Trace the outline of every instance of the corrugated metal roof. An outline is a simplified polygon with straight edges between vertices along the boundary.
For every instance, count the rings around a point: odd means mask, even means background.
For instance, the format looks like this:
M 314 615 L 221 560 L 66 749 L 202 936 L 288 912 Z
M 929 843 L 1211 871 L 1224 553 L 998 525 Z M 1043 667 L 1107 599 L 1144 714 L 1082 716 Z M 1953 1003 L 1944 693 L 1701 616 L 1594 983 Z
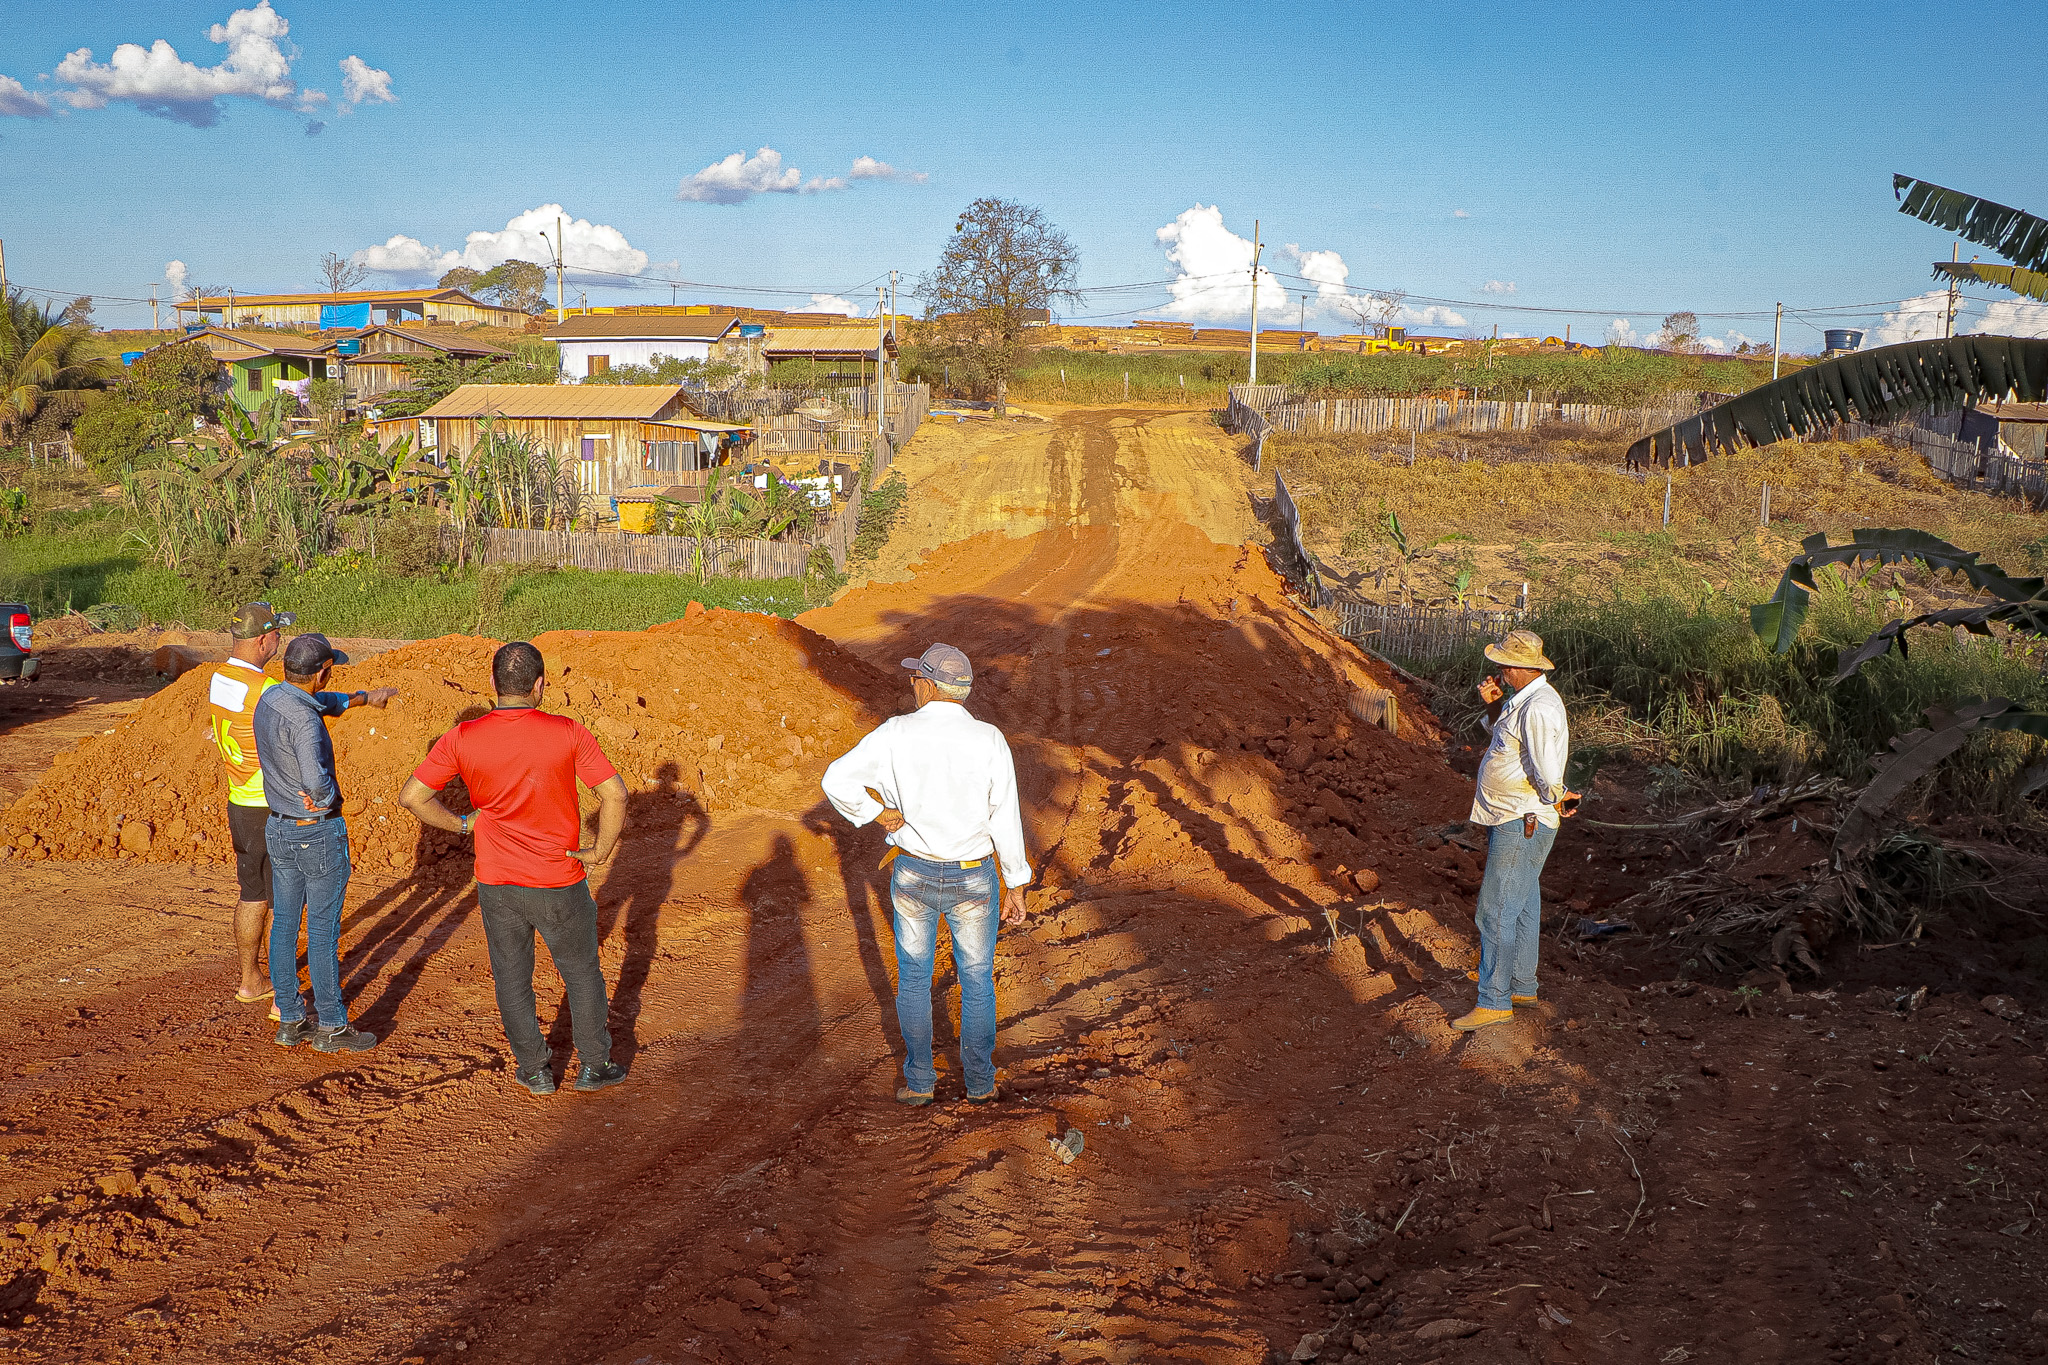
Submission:
M 490 309 L 498 306 L 480 303 L 457 288 L 428 288 L 411 290 L 374 290 L 266 295 L 245 294 L 208 296 L 179 300 L 177 306 L 187 309 L 196 307 L 208 309 L 249 306 L 292 304 L 335 304 L 393 302 L 420 302 L 444 299 L 456 299 Z
M 425 418 L 472 418 L 487 415 L 531 419 L 651 420 L 682 395 L 682 388 L 676 385 L 463 385 L 420 415 Z
M 771 331 L 763 348 L 764 353 L 793 352 L 838 354 L 873 353 L 877 344 L 877 328 L 871 324 L 864 326 L 813 328 L 778 328 Z
M 505 348 L 482 340 L 469 333 L 450 328 L 401 327 L 380 324 L 358 330 L 355 335 L 358 339 L 379 333 L 418 341 L 434 350 L 451 353 L 473 355 L 506 355 L 511 353 Z M 357 359 L 368 361 L 378 356 L 403 357 L 407 352 L 374 352 Z
M 542 334 L 549 339 L 605 339 L 628 340 L 684 339 L 715 340 L 735 326 L 737 319 L 732 315 L 642 315 L 592 314 L 571 316 Z

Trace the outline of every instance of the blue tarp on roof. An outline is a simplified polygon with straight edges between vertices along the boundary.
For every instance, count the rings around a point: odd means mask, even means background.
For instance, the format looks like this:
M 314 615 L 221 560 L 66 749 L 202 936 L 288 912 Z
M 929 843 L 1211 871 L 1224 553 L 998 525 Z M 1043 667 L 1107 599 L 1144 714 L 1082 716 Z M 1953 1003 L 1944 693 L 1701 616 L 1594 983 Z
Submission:
M 371 312 L 370 304 L 366 302 L 357 304 L 333 304 L 320 306 L 320 325 L 321 330 L 351 328 L 364 328 L 370 326 Z

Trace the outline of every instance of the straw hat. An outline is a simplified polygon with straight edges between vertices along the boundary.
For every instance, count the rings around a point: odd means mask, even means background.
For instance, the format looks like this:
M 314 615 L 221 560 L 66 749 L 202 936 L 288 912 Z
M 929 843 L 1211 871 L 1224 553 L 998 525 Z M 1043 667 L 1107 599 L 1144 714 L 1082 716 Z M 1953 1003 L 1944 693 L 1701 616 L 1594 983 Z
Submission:
M 1556 666 L 1544 653 L 1544 644 L 1540 636 L 1529 630 L 1516 630 L 1509 633 L 1498 643 L 1489 645 L 1484 650 L 1485 657 L 1495 663 L 1508 667 L 1548 670 Z

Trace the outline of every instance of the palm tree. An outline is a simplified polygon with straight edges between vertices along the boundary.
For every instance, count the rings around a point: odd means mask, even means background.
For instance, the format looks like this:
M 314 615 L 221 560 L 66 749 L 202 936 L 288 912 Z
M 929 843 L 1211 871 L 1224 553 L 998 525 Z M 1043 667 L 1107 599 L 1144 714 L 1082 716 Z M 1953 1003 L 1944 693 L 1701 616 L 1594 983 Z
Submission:
M 54 315 L 17 295 L 10 296 L 0 310 L 0 440 L 11 440 L 34 419 L 49 393 L 56 391 L 102 388 L 119 376 L 121 366 L 85 328 L 68 324 L 63 314 Z

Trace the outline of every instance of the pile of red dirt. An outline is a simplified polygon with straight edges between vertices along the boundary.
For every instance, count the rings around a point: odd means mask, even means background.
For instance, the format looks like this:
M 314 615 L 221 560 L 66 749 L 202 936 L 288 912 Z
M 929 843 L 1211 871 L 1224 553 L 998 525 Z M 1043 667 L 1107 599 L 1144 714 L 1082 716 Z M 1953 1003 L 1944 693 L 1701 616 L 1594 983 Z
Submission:
M 877 723 L 892 682 L 827 640 L 780 617 L 694 609 L 686 618 L 643 632 L 553 631 L 535 640 L 548 664 L 548 707 L 587 724 L 634 792 L 662 791 L 711 811 L 753 807 L 797 813 L 816 803 L 816 768 Z M 0 815 L 0 857 L 77 859 L 117 857 L 169 862 L 230 859 L 223 767 L 208 730 L 208 687 L 214 668 L 201 666 L 166 686 L 116 728 L 58 755 L 48 775 Z M 335 690 L 396 686 L 400 694 L 385 709 L 358 708 L 330 723 L 355 865 L 404 872 L 431 865 L 454 881 L 469 876 L 469 850 L 455 837 L 424 830 L 395 804 L 400 787 L 440 733 L 490 706 L 489 661 L 498 641 L 443 636 L 336 669 Z

